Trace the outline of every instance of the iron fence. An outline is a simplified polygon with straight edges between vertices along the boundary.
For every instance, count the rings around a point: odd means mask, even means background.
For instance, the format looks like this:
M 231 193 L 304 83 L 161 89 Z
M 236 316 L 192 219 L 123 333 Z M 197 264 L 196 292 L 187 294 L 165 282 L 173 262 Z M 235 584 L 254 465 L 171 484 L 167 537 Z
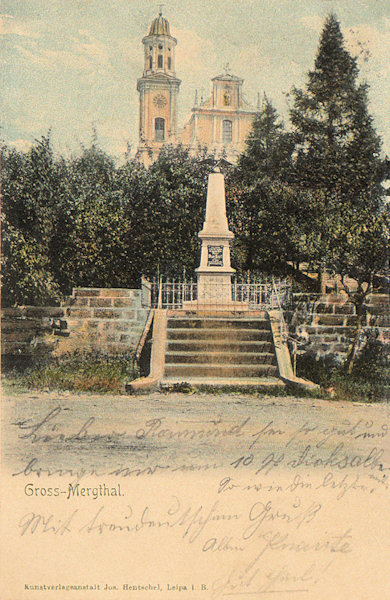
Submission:
M 142 298 L 143 306 L 151 308 L 161 308 L 175 310 L 185 309 L 189 310 L 193 309 L 197 311 L 206 310 L 227 310 L 231 311 L 260 310 L 283 307 L 290 303 L 291 293 L 290 281 L 277 279 L 265 279 L 261 281 L 245 281 L 234 280 L 230 283 L 214 282 L 199 282 L 159 278 L 152 281 L 142 279 Z

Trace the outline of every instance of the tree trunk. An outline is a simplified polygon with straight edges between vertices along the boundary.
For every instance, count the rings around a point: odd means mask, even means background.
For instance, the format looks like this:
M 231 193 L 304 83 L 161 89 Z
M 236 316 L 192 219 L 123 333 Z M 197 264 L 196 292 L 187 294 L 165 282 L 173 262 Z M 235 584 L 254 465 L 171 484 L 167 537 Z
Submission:
M 355 307 L 357 318 L 357 324 L 355 336 L 352 346 L 346 358 L 346 367 L 348 374 L 352 374 L 355 361 L 359 348 L 360 335 L 363 328 L 363 320 L 365 316 L 364 302 L 369 288 L 364 292 L 361 282 L 358 282 L 358 290 L 354 293 L 350 292 L 344 282 L 344 278 L 343 276 L 342 281 L 344 288 L 348 294 L 348 298 L 352 301 Z

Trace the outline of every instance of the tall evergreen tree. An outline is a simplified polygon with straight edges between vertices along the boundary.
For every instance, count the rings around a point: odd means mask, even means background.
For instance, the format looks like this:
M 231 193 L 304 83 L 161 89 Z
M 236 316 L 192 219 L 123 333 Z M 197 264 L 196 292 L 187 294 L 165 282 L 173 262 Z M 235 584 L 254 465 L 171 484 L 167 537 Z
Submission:
M 265 95 L 262 106 L 254 120 L 251 132 L 247 140 L 245 152 L 240 156 L 232 184 L 228 190 L 228 205 L 231 209 L 231 222 L 237 236 L 236 246 L 239 250 L 241 268 L 245 270 L 279 272 L 285 269 L 288 261 L 298 263 L 301 259 L 298 244 L 300 236 L 297 232 L 297 215 L 301 214 L 304 203 L 302 195 L 294 193 L 285 183 L 287 176 L 292 167 L 291 158 L 294 147 L 293 137 L 286 132 L 278 113 Z
M 354 280 L 354 285 L 346 288 L 359 313 L 362 309 L 365 297 L 374 276 L 386 267 L 386 237 L 385 232 L 387 213 L 383 203 L 383 191 L 380 184 L 385 175 L 384 161 L 380 157 L 381 141 L 374 128 L 373 121 L 368 109 L 367 85 L 358 82 L 358 71 L 357 62 L 344 47 L 344 42 L 339 23 L 333 14 L 325 22 L 313 70 L 308 72 L 308 82 L 305 90 L 293 89 L 294 102 L 290 114 L 297 143 L 292 180 L 300 188 L 308 189 L 313 197 L 315 210 L 308 210 L 306 229 L 310 234 L 307 238 L 309 264 L 320 272 L 325 270 L 342 275 L 345 283 L 349 277 Z
M 368 85 L 358 82 L 358 71 L 357 62 L 345 48 L 339 22 L 334 15 L 330 15 L 326 20 L 322 33 L 313 71 L 309 71 L 306 89 L 293 89 L 293 105 L 290 111 L 290 116 L 297 142 L 297 148 L 293 180 L 304 187 L 314 189 L 321 188 L 344 195 L 357 200 L 361 193 L 373 192 L 373 198 L 379 195 L 379 187 L 381 178 L 380 139 L 374 130 L 372 118 L 369 113 L 367 95 Z
M 283 122 L 280 118 L 278 113 L 268 98 L 264 96 L 263 102 L 260 110 L 254 120 L 251 131 L 246 143 L 246 148 L 244 152 L 240 157 L 238 163 L 238 175 L 241 180 L 249 183 L 261 178 L 266 177 L 279 180 L 283 178 L 285 173 L 291 169 L 291 156 L 294 145 L 293 139 L 291 135 L 285 131 Z

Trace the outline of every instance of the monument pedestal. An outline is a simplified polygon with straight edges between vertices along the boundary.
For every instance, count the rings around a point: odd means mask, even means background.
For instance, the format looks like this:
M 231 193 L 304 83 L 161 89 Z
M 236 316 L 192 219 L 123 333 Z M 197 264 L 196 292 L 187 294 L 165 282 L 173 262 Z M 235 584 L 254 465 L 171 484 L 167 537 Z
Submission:
M 200 266 L 197 270 L 197 301 L 198 305 L 206 306 L 225 308 L 232 304 L 232 276 L 235 272 L 230 263 L 230 244 L 235 235 L 229 230 L 226 214 L 226 207 L 224 177 L 217 167 L 214 172 L 209 175 L 206 206 L 206 216 L 203 229 L 198 235 L 202 242 Z

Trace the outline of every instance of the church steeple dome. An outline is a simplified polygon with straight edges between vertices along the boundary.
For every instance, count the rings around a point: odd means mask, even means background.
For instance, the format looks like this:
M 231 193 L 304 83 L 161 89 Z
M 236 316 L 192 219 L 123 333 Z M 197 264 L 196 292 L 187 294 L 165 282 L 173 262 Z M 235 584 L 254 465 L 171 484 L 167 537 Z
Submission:
M 168 20 L 162 17 L 162 11 L 160 7 L 159 16 L 152 21 L 149 32 L 149 36 L 154 35 L 165 35 L 170 36 L 170 26 Z

